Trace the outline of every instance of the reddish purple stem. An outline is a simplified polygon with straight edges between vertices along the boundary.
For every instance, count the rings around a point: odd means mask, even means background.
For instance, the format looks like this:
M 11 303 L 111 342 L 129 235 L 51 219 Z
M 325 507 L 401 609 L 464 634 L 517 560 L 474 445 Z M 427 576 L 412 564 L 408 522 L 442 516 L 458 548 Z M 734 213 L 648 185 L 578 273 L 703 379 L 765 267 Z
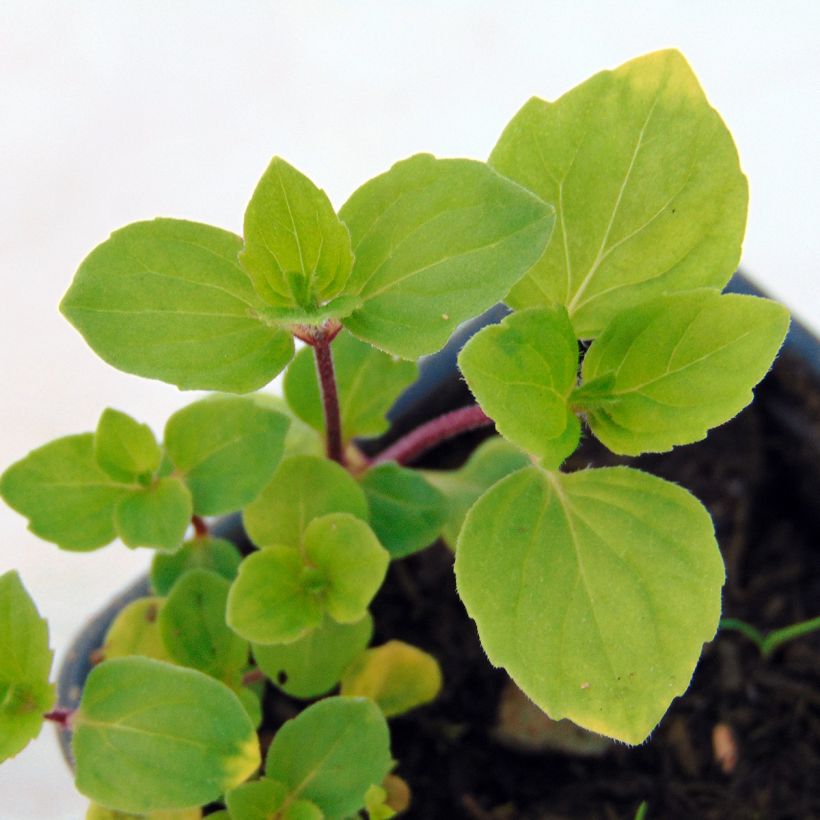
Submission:
M 43 715 L 44 719 L 51 721 L 59 725 L 61 729 L 69 729 L 71 726 L 71 721 L 75 710 L 68 709 L 61 707 L 56 707 L 55 709 Z
M 328 458 L 344 466 L 345 464 L 342 442 L 340 414 L 336 382 L 330 344 L 333 339 L 326 334 L 317 334 L 312 342 L 323 401 L 326 435 L 326 447 Z

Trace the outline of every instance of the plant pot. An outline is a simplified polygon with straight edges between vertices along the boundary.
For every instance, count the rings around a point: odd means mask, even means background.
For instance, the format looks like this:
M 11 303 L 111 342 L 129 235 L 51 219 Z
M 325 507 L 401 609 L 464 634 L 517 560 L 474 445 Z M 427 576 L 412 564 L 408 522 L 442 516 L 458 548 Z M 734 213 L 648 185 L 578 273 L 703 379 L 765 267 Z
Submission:
M 820 817 L 820 777 L 816 776 L 820 753 L 820 644 L 817 633 L 787 645 L 766 661 L 746 637 L 724 630 L 706 648 L 689 691 L 676 701 L 649 742 L 635 748 L 612 744 L 598 757 L 515 749 L 498 739 L 497 722 L 501 694 L 510 687 L 505 673 L 490 666 L 454 589 L 451 553 L 442 544 L 393 564 L 373 607 L 377 644 L 392 638 L 405 639 L 436 655 L 444 669 L 445 689 L 435 703 L 391 721 L 394 758 L 413 791 L 412 818 L 632 818 L 641 801 L 648 801 L 650 817 L 679 818 Z M 570 461 L 569 468 L 629 462 L 688 487 L 712 512 L 727 568 L 724 615 L 745 620 L 764 631 L 813 617 L 820 597 L 820 575 L 815 570 L 820 520 L 820 343 L 796 324 L 774 368 L 757 390 L 755 404 L 700 443 L 658 456 L 621 460 L 588 439 Z M 400 398 L 391 414 L 392 429 L 383 438 L 361 444 L 373 453 L 422 421 L 471 400 L 455 369 L 455 354 L 473 331 L 504 314 L 498 307 L 463 329 L 442 352 L 424 362 L 419 381 Z M 147 592 L 147 580 L 140 579 L 90 622 L 73 646 L 58 678 L 60 704 L 76 705 L 91 659 L 116 612 L 128 601 Z M 462 463 L 486 430 L 463 435 L 423 457 L 424 467 L 450 468 Z M 297 711 L 300 705 L 270 688 L 266 701 L 272 729 Z M 223 522 L 216 532 L 248 546 L 237 516 Z M 730 290 L 757 292 L 746 280 L 736 276 Z M 68 758 L 68 738 L 64 732 L 60 738 Z

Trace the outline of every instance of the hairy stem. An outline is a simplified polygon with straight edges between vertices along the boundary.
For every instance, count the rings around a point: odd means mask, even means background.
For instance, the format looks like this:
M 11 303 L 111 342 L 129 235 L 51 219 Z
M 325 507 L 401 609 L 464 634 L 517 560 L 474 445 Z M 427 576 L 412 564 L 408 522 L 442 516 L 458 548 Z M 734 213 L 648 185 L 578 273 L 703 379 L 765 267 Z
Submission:
M 313 336 L 311 343 L 314 350 L 317 371 L 321 390 L 324 412 L 326 436 L 326 447 L 328 458 L 344 466 L 345 464 L 342 442 L 340 413 L 336 381 L 330 345 L 335 333 L 319 332 Z
M 376 456 L 372 461 L 373 465 L 395 460 L 398 464 L 407 464 L 442 442 L 468 431 L 492 425 L 492 421 L 476 403 L 444 414 L 414 429 Z

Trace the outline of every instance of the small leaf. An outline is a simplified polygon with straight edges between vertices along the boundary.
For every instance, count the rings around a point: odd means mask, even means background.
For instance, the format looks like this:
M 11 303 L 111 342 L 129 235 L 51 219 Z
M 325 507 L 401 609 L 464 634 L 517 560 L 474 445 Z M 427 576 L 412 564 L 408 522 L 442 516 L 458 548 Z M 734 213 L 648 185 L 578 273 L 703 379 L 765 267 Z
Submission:
M 262 695 L 249 687 L 241 686 L 238 688 L 233 688 L 237 696 L 255 728 L 258 729 L 263 721 L 263 715 L 261 699 Z
M 178 811 L 160 811 L 147 814 L 134 814 L 106 808 L 92 803 L 86 812 L 85 820 L 202 820 L 202 811 L 198 808 L 185 809 Z M 212 820 L 215 815 L 208 815 Z
M 520 450 L 502 438 L 495 436 L 482 443 L 474 452 L 464 466 L 457 470 L 449 471 L 429 470 L 421 473 L 435 487 L 445 495 L 447 506 L 447 517 L 442 532 L 442 536 L 448 545 L 454 548 L 466 514 L 475 501 L 491 486 L 507 475 L 531 464 L 529 458 Z
M 251 398 L 216 396 L 196 402 L 172 415 L 165 428 L 165 446 L 177 472 L 185 481 L 192 493 L 195 513 L 201 515 L 220 515 L 237 510 L 254 500 L 273 475 L 282 456 L 289 421 L 282 414 L 268 408 Z
M 612 71 L 600 72 L 552 103 L 533 97 L 507 126 L 490 158 L 491 166 L 557 206 L 555 240 L 512 292 L 507 302 L 515 308 L 566 305 L 578 337 L 593 339 L 616 313 L 655 295 L 703 287 L 723 287 L 737 267 L 745 227 L 748 191 L 731 135 L 717 112 L 710 106 L 692 70 L 678 50 L 663 50 L 637 58 Z
M 312 308 L 340 294 L 349 278 L 353 262 L 349 232 L 336 214 L 326 194 L 318 188 L 305 176 L 279 157 L 274 157 L 258 184 L 245 212 L 244 226 L 245 246 L 239 256 L 240 263 L 249 274 L 257 292 L 264 301 L 273 306 Z
M 251 722 L 235 694 L 227 686 L 199 672 L 143 658 L 123 658 L 105 662 L 94 668 L 87 679 L 79 709 L 74 713 L 72 750 L 76 763 L 76 785 L 80 792 L 96 802 L 123 811 L 142 813 L 204 805 L 250 777 L 260 763 L 259 744 Z
M 323 438 L 318 431 L 307 424 L 295 414 L 284 399 L 280 396 L 264 393 L 257 393 L 252 398 L 262 406 L 279 412 L 288 419 L 289 425 L 284 444 L 284 457 L 296 455 L 310 455 L 325 458 L 325 446 Z
M 273 477 L 256 500 L 243 511 L 243 521 L 249 536 L 255 544 L 263 547 L 276 544 L 296 547 L 301 545 L 305 528 L 314 518 L 334 512 L 347 512 L 364 521 L 368 520 L 367 502 L 363 491 L 349 473 L 339 465 L 326 459 L 306 456 L 295 456 L 283 460 Z
M 412 360 L 440 349 L 460 323 L 483 312 L 501 299 L 542 254 L 553 230 L 554 209 L 517 185 L 496 174 L 483 163 L 464 159 L 437 159 L 428 154 L 419 154 L 394 165 L 390 170 L 361 186 L 341 209 L 340 216 L 349 227 L 355 256 L 354 269 L 345 292 L 360 294 L 364 304 L 342 322 L 356 336 L 398 356 Z
M 434 657 L 418 648 L 398 640 L 392 640 L 380 646 L 367 650 L 349 667 L 342 678 L 341 695 L 368 697 L 377 703 L 387 717 L 399 715 L 430 702 L 436 698 L 442 686 L 442 674 L 438 663 Z
M 458 592 L 477 625 L 481 642 L 492 664 L 504 667 L 526 695 L 556 720 L 565 717 L 590 730 L 634 744 L 643 742 L 676 697 L 686 690 L 704 643 L 713 637 L 719 620 L 724 569 L 709 514 L 691 494 L 674 484 L 627 467 L 590 469 L 570 474 L 550 473 L 531 467 L 508 476 L 482 496 L 468 514 L 457 545 L 455 566 Z
M 17 572 L 12 570 L 0 575 L 0 761 L 14 757 L 33 739 L 39 735 L 44 715 L 54 704 L 54 688 L 49 682 L 52 659 L 48 636 L 48 627 L 22 583 Z
M 584 383 L 572 396 L 573 404 L 587 411 L 587 419 L 594 434 L 613 452 L 629 455 L 663 451 L 704 438 L 710 428 L 726 422 L 753 400 L 752 389 L 768 370 L 788 330 L 789 314 L 780 304 L 756 297 L 702 290 L 658 298 L 618 314 L 589 348 L 582 368 Z
M 268 820 L 279 817 L 279 810 L 287 798 L 288 794 L 288 786 L 271 778 L 264 778 L 241 784 L 227 793 L 225 797 L 225 801 L 232 820 Z
M 369 469 L 360 480 L 369 503 L 372 528 L 393 559 L 405 557 L 430 545 L 439 535 L 446 519 L 446 501 L 443 495 L 417 471 L 404 468 L 392 461 Z
M 191 495 L 188 489 L 180 479 L 168 477 L 157 480 L 151 487 L 134 491 L 121 500 L 115 509 L 114 519 L 118 535 L 126 545 L 132 548 L 141 547 L 151 547 L 172 551 L 181 546 L 193 512 Z
M 298 800 L 287 806 L 282 813 L 282 820 L 322 820 L 325 816 L 316 804 L 305 800 Z
M 241 393 L 256 390 L 271 381 L 293 356 L 293 339 L 288 332 L 264 322 L 257 313 L 264 305 L 237 260 L 243 241 L 229 232 L 197 223 L 168 219 L 134 223 L 115 232 L 83 261 L 60 309 L 103 360 L 123 371 L 172 383 L 182 389 L 218 390 Z
M 286 722 L 275 736 L 267 755 L 266 775 L 286 784 L 291 795 L 314 802 L 329 820 L 342 820 L 364 807 L 365 794 L 371 784 L 381 782 L 391 767 L 388 726 L 377 705 L 367 699 L 334 697 L 322 700 L 306 709 L 295 718 Z
M 346 442 L 357 436 L 378 436 L 388 429 L 386 415 L 401 392 L 417 378 L 418 369 L 415 363 L 396 359 L 343 331 L 333 342 L 332 353 L 339 400 L 343 440 Z M 299 417 L 317 430 L 324 432 L 324 415 L 312 348 L 303 348 L 296 356 L 285 374 L 284 389 L 288 404 Z
M 362 620 L 351 624 L 340 624 L 327 616 L 320 626 L 295 642 L 283 644 L 253 646 L 253 653 L 259 668 L 280 690 L 293 697 L 311 699 L 326 694 L 339 682 L 346 667 L 367 648 L 372 636 L 373 626 L 372 617 L 368 613 Z
M 135 656 L 142 656 L 158 660 L 171 662 L 172 660 L 159 629 L 158 618 L 164 604 L 164 599 L 155 597 L 144 597 L 127 604 L 117 615 L 109 628 L 101 651 L 102 657 L 106 660 L 122 657 Z
M 565 310 L 559 307 L 534 309 L 510 315 L 499 324 L 486 327 L 470 339 L 458 357 L 458 364 L 472 392 L 484 411 L 495 421 L 497 430 L 506 438 L 526 451 L 541 458 L 546 467 L 557 467 L 576 449 L 580 436 L 580 425 L 568 401 L 577 379 L 578 345 Z
M 178 579 L 187 572 L 196 569 L 210 570 L 231 581 L 236 577 L 242 557 L 235 545 L 225 539 L 210 537 L 196 537 L 185 543 L 180 550 L 173 553 L 157 553 L 152 560 L 150 579 L 152 588 L 157 595 L 167 595 Z
M 367 814 L 368 820 L 387 820 L 395 816 L 396 812 L 387 804 L 388 793 L 383 787 L 374 784 L 367 791 L 365 797 L 365 807 Z
M 98 465 L 116 481 L 132 482 L 144 476 L 150 477 L 158 468 L 162 457 L 162 453 L 151 430 L 148 426 L 137 422 L 126 414 L 108 407 L 100 417 L 94 439 L 94 455 Z
M 62 437 L 33 451 L 6 470 L 0 479 L 0 492 L 9 505 L 29 519 L 29 528 L 34 534 L 67 550 L 89 551 L 106 545 L 115 539 L 114 511 L 120 501 L 139 485 L 117 483 L 97 465 L 93 451 L 93 433 Z
M 249 648 L 247 643 L 226 625 L 226 607 L 230 583 L 215 573 L 200 569 L 193 569 L 185 574 L 173 587 L 159 615 L 159 628 L 164 642 L 173 659 L 180 664 L 197 669 L 230 684 L 247 664 Z

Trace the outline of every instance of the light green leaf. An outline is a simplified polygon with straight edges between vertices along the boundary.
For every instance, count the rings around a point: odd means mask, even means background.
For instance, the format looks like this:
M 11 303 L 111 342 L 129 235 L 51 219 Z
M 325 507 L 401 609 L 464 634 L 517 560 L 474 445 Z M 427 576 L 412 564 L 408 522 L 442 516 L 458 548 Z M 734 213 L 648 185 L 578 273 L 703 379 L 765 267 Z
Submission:
M 388 796 L 387 791 L 381 786 L 373 784 L 366 793 L 365 798 L 365 806 L 368 820 L 387 820 L 395 816 L 396 812 L 387 804 Z
M 85 816 L 85 820 L 201 820 L 203 815 L 200 808 L 185 809 L 178 811 L 166 811 L 152 812 L 148 814 L 134 814 L 106 808 L 94 803 L 90 804 Z M 208 815 L 213 820 L 215 815 Z
M 658 294 L 702 287 L 722 288 L 737 267 L 745 227 L 748 193 L 732 137 L 717 112 L 710 106 L 692 70 L 678 51 L 666 50 L 642 56 L 614 70 L 598 73 L 551 104 L 533 97 L 507 126 L 489 160 L 492 167 L 556 205 L 558 222 L 553 243 L 510 294 L 509 303 L 516 308 L 558 304 L 566 306 L 580 338 L 594 338 L 617 312 Z
M 339 400 L 343 440 L 346 442 L 357 436 L 378 436 L 388 429 L 386 414 L 401 392 L 417 378 L 418 369 L 415 363 L 396 359 L 343 331 L 337 336 L 331 346 Z M 312 348 L 304 348 L 298 353 L 285 374 L 284 391 L 289 405 L 299 417 L 316 429 L 324 432 L 325 420 Z
M 257 393 L 252 397 L 255 401 L 286 416 L 289 421 L 289 425 L 284 444 L 284 455 L 287 457 L 295 455 L 309 455 L 324 458 L 325 454 L 325 446 L 323 438 L 318 431 L 307 424 L 294 413 L 282 397 L 265 393 Z
M 247 665 L 249 647 L 246 641 L 233 632 L 226 624 L 226 608 L 230 583 L 219 575 L 203 569 L 193 569 L 186 573 L 173 587 L 164 606 L 159 613 L 158 624 L 164 642 L 173 659 L 180 664 L 200 670 L 231 685 L 237 681 L 243 668 Z
M 248 640 L 260 644 L 285 643 L 297 640 L 321 623 L 324 609 L 321 593 L 323 582 L 318 590 L 310 587 L 310 577 L 306 578 L 306 567 L 297 549 L 285 546 L 273 546 L 245 558 L 240 566 L 239 573 L 230 590 L 227 606 L 227 622 L 231 629 Z
M 325 815 L 314 802 L 303 800 L 298 800 L 285 807 L 282 813 L 282 820 L 323 820 Z
M 236 259 L 243 243 L 239 237 L 214 227 L 180 220 L 161 219 L 131 224 L 112 234 L 83 261 L 60 309 L 103 360 L 123 371 L 172 383 L 182 389 L 222 390 L 241 393 L 261 388 L 282 370 L 293 355 L 293 339 L 288 332 L 264 322 L 257 313 L 264 305 Z
M 122 541 L 131 548 L 148 547 L 173 551 L 181 546 L 193 512 L 191 495 L 185 484 L 178 478 L 159 478 L 152 486 L 134 491 L 121 500 L 114 513 L 114 520 L 117 532 Z
M 346 292 L 360 294 L 364 304 L 342 322 L 352 333 L 384 350 L 412 360 L 441 348 L 460 323 L 483 312 L 501 299 L 541 255 L 552 233 L 555 209 L 513 183 L 496 174 L 483 163 L 464 159 L 439 159 L 421 153 L 394 165 L 390 170 L 361 186 L 341 209 L 340 216 L 349 227 L 356 259 Z
M 231 581 L 236 577 L 242 557 L 238 549 L 230 542 L 224 539 L 211 537 L 195 537 L 183 545 L 181 549 L 171 554 L 157 552 L 152 561 L 150 578 L 152 587 L 157 595 L 167 595 L 177 580 L 187 572 L 196 569 L 210 570 Z
M 263 712 L 261 699 L 263 694 L 255 689 L 261 688 L 256 685 L 253 689 L 249 687 L 243 686 L 234 689 L 239 699 L 249 716 L 254 727 L 258 729 L 263 721 Z
M 495 436 L 482 443 L 470 457 L 466 464 L 458 470 L 448 471 L 430 470 L 421 472 L 425 478 L 446 496 L 447 516 L 442 532 L 442 536 L 448 545 L 454 548 L 466 514 L 475 501 L 488 489 L 499 480 L 509 474 L 531 464 L 529 458 L 516 447 L 500 437 Z
M 363 491 L 349 473 L 339 465 L 326 459 L 307 456 L 295 456 L 283 460 L 273 477 L 256 500 L 243 511 L 243 523 L 253 543 L 263 547 L 277 544 L 297 547 L 302 543 L 305 528 L 314 518 L 336 512 L 347 512 L 364 521 L 368 520 L 367 500 Z
M 295 718 L 285 723 L 275 736 L 267 755 L 266 772 L 268 776 L 285 783 L 294 797 L 310 800 L 317 805 L 329 820 L 343 820 L 364 807 L 365 794 L 371 784 L 381 782 L 391 766 L 388 728 L 384 716 L 372 701 L 362 698 L 333 697 L 322 700 L 306 709 Z
M 712 289 L 661 297 L 618 314 L 589 348 L 582 369 L 584 384 L 573 394 L 572 403 L 586 411 L 591 430 L 612 452 L 634 456 L 647 451 L 660 452 L 705 438 L 709 429 L 727 421 L 753 400 L 752 389 L 768 370 L 788 331 L 789 315 L 783 306 L 762 298 L 733 294 L 721 295 Z
M 339 623 L 354 623 L 365 616 L 368 606 L 383 582 L 389 561 L 389 554 L 381 545 L 369 526 L 349 513 L 334 513 L 313 520 L 307 527 L 304 534 L 304 552 L 310 567 L 316 567 L 321 574 L 323 583 L 321 593 L 327 612 Z
M 119 481 L 132 482 L 141 478 L 149 478 L 158 469 L 162 457 L 162 453 L 151 430 L 148 426 L 137 422 L 126 414 L 108 407 L 100 417 L 94 439 L 94 455 L 98 465 L 112 478 Z
M 565 310 L 561 307 L 534 309 L 510 315 L 499 325 L 488 326 L 471 338 L 459 355 L 458 364 L 472 392 L 483 409 L 495 422 L 499 433 L 526 451 L 541 458 L 546 467 L 558 467 L 577 447 L 580 436 L 580 425 L 568 401 L 577 379 L 578 361 L 578 345 Z
M 687 689 L 704 642 L 713 638 L 719 620 L 724 569 L 709 514 L 695 498 L 677 485 L 627 467 L 584 470 L 573 474 L 551 473 L 532 467 L 510 475 L 485 493 L 470 511 L 458 541 L 455 564 L 458 592 L 478 627 L 481 642 L 492 664 L 504 667 L 527 696 L 556 720 L 565 716 L 584 728 L 634 744 L 644 741 L 674 699 Z
M 232 820 L 269 820 L 273 818 L 278 818 L 280 809 L 288 796 L 288 789 L 286 785 L 273 779 L 264 778 L 241 784 L 227 793 L 225 797 L 225 801 Z
M 439 535 L 446 520 L 446 498 L 417 471 L 404 468 L 393 462 L 387 462 L 367 471 L 361 478 L 361 485 L 367 497 L 371 515 L 371 525 L 378 538 L 393 558 L 405 557 L 430 545 Z
M 244 221 L 245 246 L 239 256 L 240 263 L 249 274 L 256 290 L 263 300 L 270 305 L 311 309 L 341 293 L 350 275 L 353 258 L 348 230 L 337 216 L 326 194 L 318 188 L 305 176 L 279 157 L 275 157 L 260 180 L 248 205 Z
M 160 633 L 158 622 L 159 614 L 164 604 L 164 599 L 156 597 L 144 597 L 127 604 L 117 615 L 108 630 L 101 652 L 103 659 L 108 660 L 121 657 L 140 656 L 171 662 L 171 657 Z
M 220 515 L 237 510 L 254 500 L 273 475 L 282 456 L 289 420 L 280 413 L 265 407 L 253 399 L 231 396 L 215 396 L 193 403 L 171 416 L 165 427 L 165 446 L 177 472 L 185 481 L 192 493 L 195 512 L 200 515 Z
M 394 639 L 384 644 L 367 650 L 347 669 L 342 679 L 341 695 L 368 697 L 377 703 L 387 718 L 398 715 L 430 702 L 436 698 L 442 686 L 442 674 L 438 663 L 433 656 L 412 645 Z
M 366 649 L 372 637 L 373 621 L 368 613 L 363 619 L 352 624 L 340 624 L 327 616 L 320 626 L 298 640 L 289 644 L 253 645 L 253 654 L 260 669 L 280 690 L 293 697 L 311 699 L 326 694 L 338 683 L 346 667 Z
M 289 326 L 298 325 L 321 325 L 333 319 L 340 320 L 349 315 L 361 305 L 361 298 L 357 296 L 350 296 L 346 295 L 337 297 L 326 303 L 314 308 L 290 307 L 267 307 L 259 310 L 259 315 L 268 322 L 284 324 Z
M 139 485 L 117 483 L 97 465 L 93 451 L 93 433 L 62 437 L 35 450 L 6 470 L 0 479 L 0 491 L 6 503 L 29 519 L 29 528 L 34 534 L 67 550 L 84 551 L 96 549 L 110 543 L 116 536 L 113 518 L 118 503 Z
M 92 670 L 85 685 L 80 706 L 74 715 L 72 748 L 76 764 L 76 785 L 80 792 L 91 799 L 115 809 L 137 813 L 186 808 L 207 804 L 248 778 L 260 765 L 259 743 L 251 722 L 235 694 L 225 685 L 197 671 L 143 658 L 123 658 L 104 662 Z
M 9 571 L 0 576 L 0 761 L 14 757 L 33 739 L 39 735 L 44 715 L 54 704 L 54 688 L 49 682 L 52 659 L 52 653 L 49 647 L 48 625 L 41 616 L 16 571 Z

